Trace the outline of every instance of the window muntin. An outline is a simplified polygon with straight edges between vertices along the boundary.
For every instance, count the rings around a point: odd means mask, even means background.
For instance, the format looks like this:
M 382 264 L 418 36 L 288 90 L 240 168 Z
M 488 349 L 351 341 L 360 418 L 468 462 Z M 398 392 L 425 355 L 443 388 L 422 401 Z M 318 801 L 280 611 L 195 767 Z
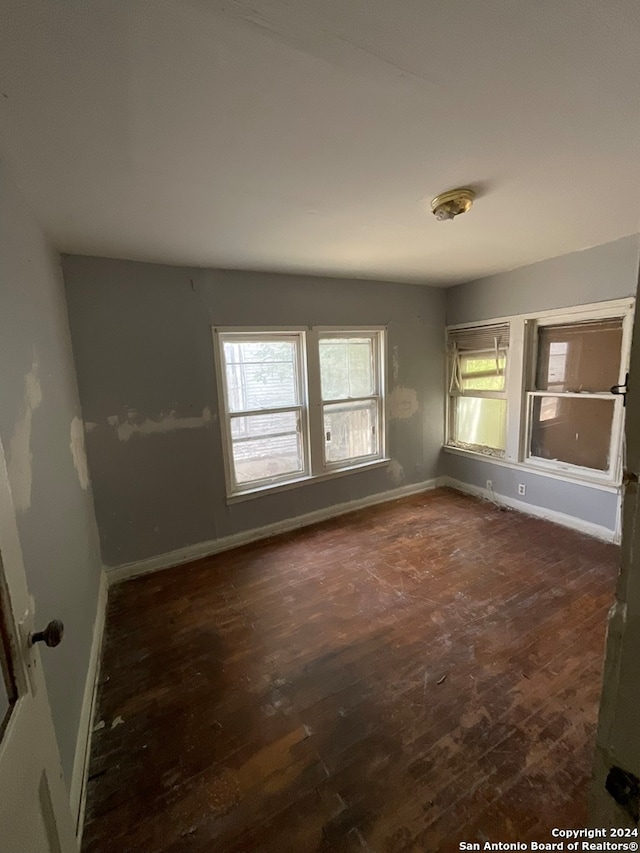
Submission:
M 242 495 L 289 482 L 336 473 L 384 459 L 384 330 L 365 331 L 350 329 L 325 331 L 313 329 L 293 332 L 263 330 L 235 331 L 230 329 L 216 331 L 219 360 L 220 399 L 223 412 L 223 439 L 229 496 Z
M 499 457 L 504 456 L 506 448 L 507 424 L 507 406 L 506 383 L 510 328 L 508 323 L 448 331 L 449 413 L 447 445 Z
M 617 434 L 621 429 L 621 417 L 616 420 L 616 412 L 622 403 L 610 393 L 610 387 L 620 382 L 624 317 L 612 317 L 559 324 L 540 325 L 537 330 L 537 342 L 534 389 L 527 394 L 529 423 L 527 454 L 529 460 L 566 469 L 584 469 L 596 476 L 614 477 L 616 461 L 614 450 Z
M 337 332 L 331 334 L 323 333 L 319 339 L 319 350 L 324 441 L 323 455 L 325 468 L 379 458 L 382 454 L 381 449 L 382 397 L 381 354 L 382 332 L 369 332 L 346 336 L 342 333 Z

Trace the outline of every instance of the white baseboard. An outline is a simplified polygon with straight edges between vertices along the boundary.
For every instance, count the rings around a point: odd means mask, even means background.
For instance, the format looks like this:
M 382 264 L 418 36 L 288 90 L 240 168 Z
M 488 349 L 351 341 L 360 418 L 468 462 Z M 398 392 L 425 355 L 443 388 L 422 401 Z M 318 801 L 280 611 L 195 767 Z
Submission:
M 448 476 L 440 478 L 441 485 L 445 485 L 457 490 L 515 510 L 521 513 L 550 521 L 586 534 L 607 542 L 619 543 L 619 535 L 616 531 L 575 517 L 570 515 L 524 502 L 504 495 L 498 494 L 487 489 L 460 481 Z
M 149 558 L 105 569 L 110 585 L 135 577 L 175 566 L 232 549 L 239 546 L 271 537 L 361 509 L 434 489 L 441 484 L 441 478 L 435 478 L 421 483 L 404 486 L 356 500 L 336 505 L 244 532 L 219 539 L 202 542 Z
M 102 645 L 108 597 L 108 582 L 106 574 L 103 569 L 100 579 L 93 635 L 78 732 L 70 790 L 70 798 L 72 813 L 76 821 L 76 835 L 79 842 L 81 841 L 86 800 L 86 786 L 88 774 L 95 702 L 100 671 Z

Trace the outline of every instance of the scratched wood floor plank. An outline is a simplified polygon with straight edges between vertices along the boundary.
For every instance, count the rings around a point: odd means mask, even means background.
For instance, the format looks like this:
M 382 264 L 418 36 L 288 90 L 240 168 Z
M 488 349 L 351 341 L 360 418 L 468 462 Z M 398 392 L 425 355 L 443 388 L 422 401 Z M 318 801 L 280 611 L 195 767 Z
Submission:
M 606 627 L 618 567 L 618 549 L 549 523 L 509 512 L 445 488 L 366 510 L 119 585 L 110 592 L 83 845 L 83 853 L 248 853 L 373 850 L 382 853 L 455 850 L 459 841 L 542 839 L 552 825 L 579 826 L 585 821 Z

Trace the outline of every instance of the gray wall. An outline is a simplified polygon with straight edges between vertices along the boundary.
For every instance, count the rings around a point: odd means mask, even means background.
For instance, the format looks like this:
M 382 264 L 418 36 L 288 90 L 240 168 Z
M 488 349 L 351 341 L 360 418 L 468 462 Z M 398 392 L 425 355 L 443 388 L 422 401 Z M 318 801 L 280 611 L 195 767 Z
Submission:
M 115 566 L 219 538 L 434 477 L 443 434 L 443 360 L 444 292 L 419 286 L 269 274 L 191 269 L 69 255 L 62 260 L 81 399 L 87 428 L 87 444 L 104 563 Z M 388 324 L 390 391 L 399 386 L 416 391 L 417 411 L 391 408 L 389 467 L 318 482 L 227 506 L 226 502 L 211 326 L 339 325 Z
M 640 252 L 640 235 L 636 234 L 610 243 L 548 260 L 450 288 L 447 292 L 447 324 L 471 322 L 499 317 L 598 302 L 635 295 L 638 277 L 638 263 Z
M 43 664 L 67 785 L 70 781 L 96 611 L 100 564 L 98 543 L 92 500 L 83 457 L 81 419 L 59 260 L 0 164 L 0 395 L 0 436 L 6 457 L 28 583 L 35 600 L 37 626 L 42 627 L 54 617 L 65 622 L 65 639 L 59 648 L 42 650 Z
M 619 500 L 618 494 L 578 484 L 535 474 L 520 468 L 516 469 L 475 458 L 443 452 L 445 473 L 456 480 L 484 489 L 488 478 L 492 481 L 492 489 L 495 494 L 512 498 L 523 503 L 568 515 L 610 530 L 616 530 Z M 521 482 L 526 488 L 525 496 L 518 495 L 518 486 Z
M 447 291 L 447 324 L 474 322 L 498 317 L 580 305 L 635 295 L 638 279 L 638 265 L 640 253 L 640 235 L 634 235 L 614 242 L 454 287 Z M 570 484 L 523 470 L 515 470 L 491 462 L 442 451 L 441 472 L 463 482 L 484 488 L 487 479 L 491 479 L 496 493 L 547 509 L 558 511 L 613 530 L 616 526 L 619 499 L 617 495 L 581 485 Z M 526 496 L 520 497 L 517 490 L 518 483 L 526 484 Z

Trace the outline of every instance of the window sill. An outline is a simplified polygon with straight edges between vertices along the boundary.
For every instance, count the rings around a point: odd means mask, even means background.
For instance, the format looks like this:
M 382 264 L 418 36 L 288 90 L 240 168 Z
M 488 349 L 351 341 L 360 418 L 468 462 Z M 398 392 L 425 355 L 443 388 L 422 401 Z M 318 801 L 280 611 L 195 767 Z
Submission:
M 316 475 L 306 475 L 295 479 L 264 486 L 230 495 L 225 499 L 228 505 L 234 504 L 284 491 L 317 482 L 321 482 L 332 479 L 388 466 L 391 460 L 387 457 L 380 459 L 326 472 Z
M 519 470 L 535 475 L 583 486 L 619 495 L 621 489 L 619 484 L 603 480 L 561 471 L 550 470 L 542 466 L 538 466 L 534 463 L 518 462 L 477 452 L 444 445 L 442 450 L 452 454 L 467 457 L 508 468 Z

